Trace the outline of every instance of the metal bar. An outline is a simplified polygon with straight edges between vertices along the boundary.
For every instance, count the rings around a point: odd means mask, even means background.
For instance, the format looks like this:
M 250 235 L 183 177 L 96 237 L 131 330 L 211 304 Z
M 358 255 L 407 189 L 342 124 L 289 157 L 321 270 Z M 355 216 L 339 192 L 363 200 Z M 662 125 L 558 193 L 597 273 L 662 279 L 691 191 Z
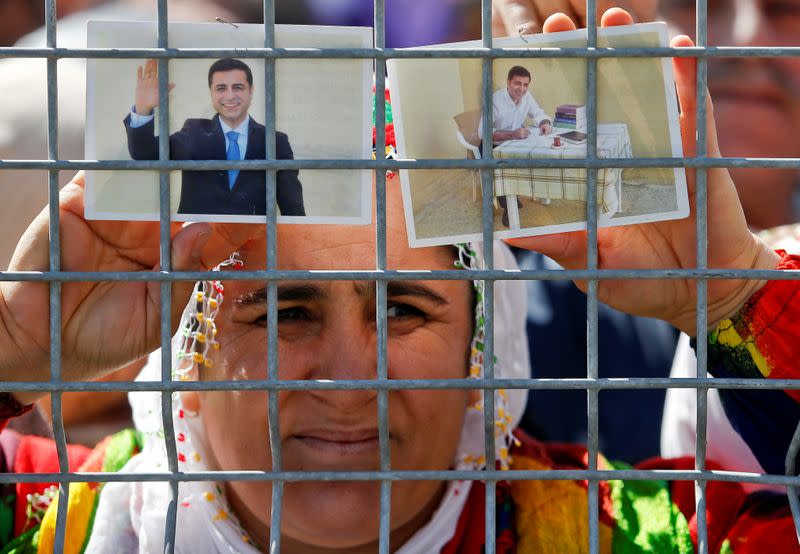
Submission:
M 171 320 L 171 297 L 173 280 L 160 281 L 160 305 L 161 383 L 165 385 L 172 381 Z M 170 172 L 162 168 L 159 172 L 159 244 L 160 266 L 167 274 L 171 271 L 170 196 Z M 158 142 L 159 160 L 165 161 L 170 159 L 169 98 L 169 59 L 161 58 L 158 62 L 158 89 L 159 93 L 158 114 Z M 172 393 L 163 389 L 161 396 L 161 414 L 168 468 L 173 475 L 179 472 L 177 451 L 172 414 Z M 177 512 L 179 488 L 177 480 L 170 480 L 170 497 L 165 517 L 164 553 L 171 553 L 175 551 L 175 540 L 177 529 Z M 160 48 L 168 48 L 168 0 L 157 0 L 157 43 Z
M 798 424 L 788 449 L 785 461 L 786 477 L 796 477 L 796 462 L 798 454 L 800 451 L 800 424 Z M 800 499 L 798 496 L 798 486 L 789 486 L 787 492 L 794 524 L 797 539 L 800 543 Z
M 586 193 L 587 245 L 587 270 L 594 270 L 598 268 L 597 187 L 597 169 L 593 167 L 587 170 Z M 591 279 L 588 283 L 587 299 L 587 380 L 594 380 L 598 379 L 598 294 L 599 282 Z M 587 161 L 591 166 L 597 159 L 597 59 L 587 59 L 587 93 L 586 97 L 587 127 Z M 587 428 L 588 470 L 596 470 L 599 451 L 599 391 L 595 389 L 587 389 Z M 599 481 L 589 479 L 587 483 L 588 499 L 588 545 L 590 554 L 599 554 Z M 587 26 L 587 49 L 592 50 L 597 49 L 596 0 L 586 0 Z
M 795 280 L 800 279 L 800 272 L 791 270 L 704 269 L 626 270 L 461 270 L 456 276 L 450 270 L 387 270 L 383 271 L 365 270 L 322 271 L 310 270 L 241 271 L 224 277 L 230 281 L 253 280 L 275 281 L 284 280 L 371 280 L 380 281 L 403 280 L 472 280 L 476 279 L 497 280 L 550 280 L 554 281 L 595 279 L 599 280 L 614 279 L 742 279 Z M 212 278 L 216 275 L 206 271 L 177 271 L 169 273 L 161 271 L 121 272 L 10 271 L 1 271 L 0 281 L 56 281 L 65 282 L 88 281 L 193 281 Z
M 387 267 L 387 233 L 386 174 L 385 170 L 375 169 L 376 216 L 376 271 L 385 271 Z M 387 341 L 388 337 L 387 306 L 387 281 L 376 281 L 376 320 L 377 380 L 386 380 L 388 376 Z M 386 63 L 384 59 L 375 58 L 375 93 L 373 101 L 376 134 L 375 143 L 375 158 L 384 158 L 386 144 L 385 125 L 385 89 Z M 389 471 L 391 467 L 391 456 L 389 440 L 388 397 L 388 390 L 378 390 L 377 397 L 380 467 L 382 471 Z M 390 543 L 391 521 L 391 481 L 382 479 L 380 489 L 379 535 L 379 554 L 389 554 L 391 547 Z M 385 0 L 374 0 L 374 40 L 375 50 L 382 50 L 385 46 Z
M 52 421 L 60 475 L 58 480 L 59 488 L 54 545 L 54 552 L 59 553 L 63 552 L 66 538 L 70 482 L 63 480 L 63 476 L 69 472 L 69 459 L 63 422 L 62 401 L 62 391 L 56 389 L 51 392 L 51 405 Z M 55 386 L 62 380 L 62 349 L 61 282 L 49 282 L 50 335 L 50 380 Z M 49 271 L 60 271 L 60 222 L 58 170 L 48 170 L 49 239 Z M 58 94 L 57 59 L 47 59 L 47 147 L 48 157 L 53 160 L 58 160 Z M 56 0 L 46 0 L 45 7 L 46 42 L 49 47 L 55 47 L 57 42 L 57 17 Z
M 560 379 L 451 379 L 319 380 L 315 381 L 299 380 L 270 380 L 181 382 L 177 381 L 164 385 L 158 381 L 144 382 L 111 382 L 107 383 L 91 381 L 59 382 L 0 382 L 5 392 L 34 391 L 49 392 L 59 390 L 64 392 L 85 391 L 109 392 L 130 391 L 239 391 L 262 390 L 290 391 L 305 390 L 402 390 L 493 389 L 569 390 L 636 390 L 698 388 L 768 390 L 800 390 L 800 379 L 776 379 L 764 380 L 744 378 L 664 378 L 608 378 L 586 379 L 582 378 Z
M 472 49 L 438 48 L 434 50 L 421 48 L 398 49 L 390 48 L 379 49 L 373 48 L 245 48 L 69 48 L 0 47 L 0 58 L 111 59 L 139 59 L 146 58 L 169 59 L 196 59 L 228 57 L 252 59 L 395 59 L 496 58 L 500 59 L 521 58 L 581 59 L 663 57 L 724 58 L 789 58 L 800 57 L 800 47 L 736 47 L 722 46 L 703 48 L 699 47 L 651 47 L 599 48 L 499 48 L 477 47 Z
M 311 482 L 378 481 L 382 480 L 399 481 L 440 481 L 461 480 L 482 481 L 487 479 L 513 481 L 536 481 L 595 480 L 599 481 L 616 480 L 640 481 L 644 480 L 746 482 L 784 486 L 800 486 L 800 476 L 764 475 L 744 472 L 651 470 L 600 470 L 592 471 L 574 469 L 568 470 L 474 470 L 397 471 L 383 472 L 379 471 L 335 472 L 295 471 L 218 471 L 169 473 L 165 472 L 130 473 L 74 472 L 64 475 L 57 473 L 30 473 L 0 474 L 0 483 L 48 483 L 60 479 L 66 482 L 154 482 L 173 481 L 180 482 L 215 481 L 249 481 L 266 482 L 276 480 L 291 482 Z
M 482 219 L 482 244 L 484 268 L 491 271 L 494 267 L 493 253 L 494 235 L 494 170 L 484 167 L 481 171 L 482 199 L 481 209 Z M 493 94 L 493 57 L 484 57 L 482 61 L 482 141 L 485 146 L 482 157 L 493 160 L 492 113 L 491 101 Z M 484 330 L 483 375 L 489 379 L 494 379 L 494 280 L 483 280 L 483 294 Z M 484 445 L 485 468 L 488 473 L 496 467 L 495 437 L 495 397 L 493 389 L 483 388 Z M 484 553 L 494 554 L 496 549 L 496 480 L 486 478 L 485 483 L 485 538 Z M 481 20 L 482 43 L 485 49 L 492 49 L 492 9 L 490 0 L 481 0 Z
M 276 157 L 276 143 L 275 139 L 276 127 L 276 59 L 267 57 L 264 61 L 265 119 L 265 158 L 273 161 Z M 269 168 L 266 174 L 266 269 L 268 273 L 277 268 L 277 235 L 276 170 Z M 270 380 L 278 380 L 278 353 L 277 282 L 269 281 L 267 285 L 267 375 Z M 278 391 L 271 388 L 268 392 L 268 425 L 272 472 L 281 472 L 282 462 Z M 281 528 L 284 488 L 283 480 L 273 478 L 270 511 L 269 553 L 279 553 L 281 549 Z M 264 48 L 273 48 L 275 44 L 275 19 L 274 0 L 263 0 L 264 20 Z
M 583 158 L 547 159 L 523 159 L 519 158 L 470 160 L 464 159 L 373 160 L 359 159 L 337 160 L 332 159 L 256 160 L 231 161 L 227 160 L 101 160 L 0 160 L 0 169 L 85 170 L 154 170 L 167 169 L 172 171 L 191 169 L 199 170 L 238 169 L 260 170 L 307 169 L 463 169 L 529 168 L 713 168 L 766 167 L 788 169 L 800 169 L 800 158 L 724 158 L 600 158 L 591 164 Z
M 697 268 L 704 270 L 707 266 L 707 169 L 698 167 L 696 175 L 696 222 Z M 697 336 L 701 338 L 696 343 L 697 377 L 705 377 L 707 373 L 707 343 L 705 333 L 708 327 L 707 314 L 708 302 L 707 281 L 699 279 L 696 283 L 697 291 L 697 309 L 696 322 Z M 706 101 L 707 71 L 706 58 L 702 57 L 697 59 L 697 78 L 696 99 L 697 103 L 696 124 L 697 128 L 696 149 L 697 157 L 707 157 L 707 139 L 706 126 L 707 122 Z M 698 388 L 696 392 L 696 423 L 695 468 L 699 471 L 705 470 L 707 439 L 707 388 Z M 698 554 L 708 554 L 708 537 L 706 493 L 706 482 L 697 480 L 695 484 L 695 494 L 697 525 L 697 544 Z M 696 0 L 696 27 L 697 45 L 702 48 L 707 47 L 707 0 Z

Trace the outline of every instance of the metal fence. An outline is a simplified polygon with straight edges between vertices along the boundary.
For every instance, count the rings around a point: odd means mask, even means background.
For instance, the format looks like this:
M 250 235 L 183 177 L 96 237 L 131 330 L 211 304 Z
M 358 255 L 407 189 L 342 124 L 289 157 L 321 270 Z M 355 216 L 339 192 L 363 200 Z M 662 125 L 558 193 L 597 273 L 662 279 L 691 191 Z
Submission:
M 49 171 L 50 229 L 50 270 L 45 272 L 1 272 L 2 281 L 42 281 L 49 282 L 51 373 L 50 382 L 4 382 L 1 388 L 9 391 L 36 390 L 52 392 L 52 418 L 60 468 L 57 474 L 0 474 L 0 483 L 59 481 L 60 488 L 55 550 L 63 551 L 70 482 L 169 481 L 173 495 L 167 515 L 166 552 L 174 551 L 178 484 L 187 481 L 261 480 L 273 482 L 271 529 L 280 529 L 284 482 L 332 480 L 345 481 L 374 480 L 381 482 L 379 552 L 389 553 L 391 483 L 401 480 L 483 480 L 486 484 L 486 553 L 495 553 L 495 493 L 497 480 L 588 480 L 589 551 L 599 552 L 599 480 L 673 479 L 695 481 L 699 553 L 708 552 L 708 532 L 705 514 L 705 484 L 715 480 L 787 485 L 796 528 L 800 530 L 799 477 L 795 475 L 795 458 L 800 448 L 800 427 L 786 455 L 786 476 L 706 470 L 706 396 L 709 388 L 800 389 L 800 380 L 708 379 L 706 342 L 697 341 L 697 378 L 676 380 L 667 378 L 603 379 L 598 376 L 598 282 L 604 279 L 695 279 L 697 284 L 697 329 L 707 328 L 707 279 L 788 279 L 796 276 L 776 271 L 707 269 L 707 169 L 715 167 L 775 167 L 800 169 L 800 159 L 706 158 L 706 60 L 710 57 L 800 56 L 800 47 L 707 47 L 707 0 L 697 0 L 696 48 L 598 48 L 595 17 L 588 17 L 588 48 L 555 49 L 492 49 L 490 0 L 482 0 L 482 49 L 398 50 L 384 47 L 384 0 L 375 0 L 374 48 L 304 49 L 274 47 L 274 0 L 264 0 L 264 44 L 262 49 L 181 49 L 169 47 L 166 0 L 157 0 L 158 48 L 70 49 L 57 47 L 56 0 L 46 0 L 46 48 L 0 48 L 0 58 L 43 58 L 47 60 L 48 160 L 0 160 L 0 169 L 45 169 Z M 493 215 L 492 198 L 494 161 L 490 154 L 483 160 L 285 160 L 275 159 L 275 60 L 286 58 L 374 58 L 376 90 L 384 89 L 386 59 L 435 57 L 482 58 L 482 98 L 492 98 L 492 59 L 504 57 L 586 58 L 587 62 L 588 155 L 585 160 L 503 161 L 509 167 L 587 167 L 588 261 L 585 270 L 528 270 L 510 273 L 493 269 L 492 249 L 485 249 L 486 270 L 442 271 L 399 272 L 387 270 L 385 169 L 480 168 L 483 189 L 482 224 L 484 242 L 492 241 Z M 268 281 L 268 372 L 266 380 L 226 382 L 173 382 L 171 375 L 171 292 L 174 281 L 210 278 L 207 272 L 175 272 L 170 268 L 170 170 L 187 169 L 265 169 L 267 176 L 267 263 L 265 271 L 239 271 L 225 279 Z M 507 471 L 392 471 L 389 457 L 387 393 L 394 389 L 479 388 L 488 392 L 501 388 L 587 390 L 589 470 Z M 57 148 L 57 61 L 61 58 L 146 58 L 158 58 L 160 102 L 159 133 L 159 161 L 60 161 Z M 58 198 L 58 171 L 82 169 L 159 169 L 161 271 L 129 273 L 66 272 L 61 270 Z M 684 270 L 598 270 L 596 188 L 598 167 L 684 167 L 697 169 L 697 268 Z M 375 171 L 377 197 L 376 258 L 374 271 L 346 272 L 277 271 L 276 238 L 276 171 L 283 169 L 366 169 Z M 697 57 L 697 155 L 692 158 L 599 159 L 596 154 L 597 92 L 597 62 L 602 57 Z M 112 383 L 64 382 L 61 376 L 61 287 L 63 282 L 129 280 L 161 282 L 161 382 Z M 279 380 L 277 369 L 277 282 L 284 278 L 376 281 L 377 379 L 322 382 Z M 169 161 L 168 59 L 218 57 L 230 55 L 265 59 L 266 161 Z M 387 378 L 387 280 L 420 279 L 482 279 L 485 283 L 486 342 L 483 380 L 395 380 Z M 587 373 L 585 379 L 494 379 L 494 284 L 497 279 L 588 280 Z M 63 391 L 160 390 L 169 471 L 145 474 L 70 473 L 61 409 Z M 379 431 L 380 471 L 294 472 L 282 469 L 278 424 L 278 391 L 377 389 Z M 689 388 L 697 390 L 697 436 L 694 471 L 598 470 L 598 393 L 605 389 Z M 172 420 L 172 393 L 184 390 L 268 390 L 272 471 L 179 472 Z M 494 468 L 494 394 L 486 394 L 483 408 L 487 467 Z M 377 153 L 384 151 L 384 99 L 376 94 Z M 486 100 L 483 107 L 483 141 L 491 143 L 491 111 Z M 280 551 L 280 533 L 271 533 L 269 552 Z M 587 13 L 596 14 L 596 0 L 587 0 Z

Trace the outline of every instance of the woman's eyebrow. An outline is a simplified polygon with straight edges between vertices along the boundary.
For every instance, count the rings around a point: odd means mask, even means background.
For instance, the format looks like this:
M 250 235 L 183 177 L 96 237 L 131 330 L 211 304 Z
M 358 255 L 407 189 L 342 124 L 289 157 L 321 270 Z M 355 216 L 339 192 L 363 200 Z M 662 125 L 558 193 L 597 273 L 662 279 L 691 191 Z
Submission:
M 327 298 L 327 293 L 321 287 L 311 284 L 286 284 L 278 285 L 277 290 L 277 301 L 316 300 Z M 235 304 L 242 306 L 249 306 L 259 304 L 266 304 L 267 300 L 267 288 L 266 287 L 245 293 L 236 298 Z
M 444 305 L 448 304 L 447 299 L 429 287 L 419 282 L 405 281 L 389 281 L 387 284 L 387 294 L 389 297 L 404 296 L 418 296 L 423 297 L 439 305 Z

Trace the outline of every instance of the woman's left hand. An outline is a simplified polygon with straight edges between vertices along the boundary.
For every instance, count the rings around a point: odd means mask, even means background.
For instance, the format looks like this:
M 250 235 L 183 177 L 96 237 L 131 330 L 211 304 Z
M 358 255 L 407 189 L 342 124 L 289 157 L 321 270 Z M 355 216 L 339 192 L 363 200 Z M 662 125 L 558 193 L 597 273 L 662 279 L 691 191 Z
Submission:
M 598 229 L 598 267 L 602 269 L 686 269 L 696 267 L 696 208 L 695 204 L 696 170 L 686 169 L 691 214 L 686 219 L 611 228 Z M 749 231 L 733 181 L 726 168 L 709 168 L 707 173 L 708 223 L 708 267 L 722 269 L 776 269 L 779 257 Z M 696 334 L 696 281 L 673 279 L 666 280 L 639 280 L 600 280 L 598 288 L 599 300 L 617 309 L 636 315 L 659 318 L 692 335 Z M 587 235 L 586 231 L 508 240 L 515 246 L 538 251 L 550 257 L 567 269 L 585 269 L 587 260 Z M 696 58 L 673 58 L 673 66 L 681 111 L 680 122 L 684 156 L 691 157 L 696 153 Z M 734 313 L 765 281 L 735 280 L 709 280 L 708 289 L 708 323 L 712 324 Z M 711 99 L 707 96 L 707 153 L 709 157 L 720 157 Z M 632 17 L 622 9 L 612 8 L 603 14 L 601 25 L 605 27 L 634 23 Z M 575 29 L 574 22 L 564 14 L 555 14 L 546 20 L 543 32 L 555 32 Z M 689 37 L 677 36 L 671 42 L 672 47 L 689 47 L 694 45 Z M 576 282 L 581 289 L 586 290 L 586 282 Z

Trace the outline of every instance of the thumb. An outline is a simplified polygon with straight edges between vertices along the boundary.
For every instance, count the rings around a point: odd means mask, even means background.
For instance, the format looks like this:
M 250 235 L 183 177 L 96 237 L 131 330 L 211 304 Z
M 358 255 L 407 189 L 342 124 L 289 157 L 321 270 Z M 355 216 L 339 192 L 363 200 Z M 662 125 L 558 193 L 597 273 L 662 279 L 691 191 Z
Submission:
M 173 237 L 171 247 L 172 271 L 199 271 L 204 269 L 202 261 L 202 253 L 212 234 L 212 227 L 207 223 L 193 223 L 184 227 Z M 194 286 L 194 281 L 174 281 L 172 288 L 172 304 L 173 326 L 179 317 Z

